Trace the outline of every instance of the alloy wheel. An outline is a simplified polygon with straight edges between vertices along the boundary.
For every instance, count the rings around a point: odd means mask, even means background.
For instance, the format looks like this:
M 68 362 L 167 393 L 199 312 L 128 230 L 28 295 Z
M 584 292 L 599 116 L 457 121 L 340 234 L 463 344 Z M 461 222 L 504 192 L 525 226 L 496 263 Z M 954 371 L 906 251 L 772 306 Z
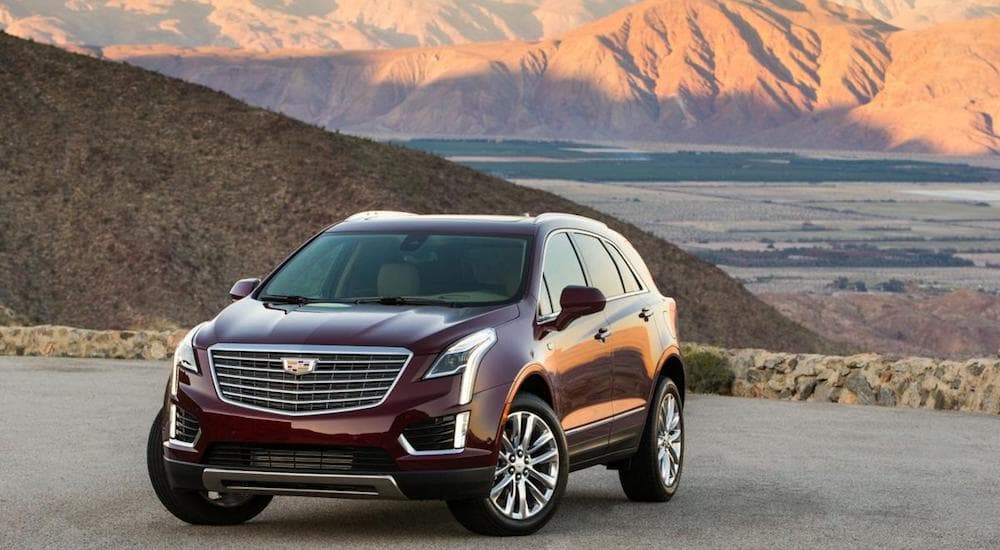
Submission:
M 553 497 L 559 475 L 559 449 L 552 430 L 541 417 L 529 411 L 516 411 L 509 415 L 501 440 L 501 450 L 495 474 L 494 484 L 490 494 L 490 501 L 497 511 L 509 519 L 520 520 L 531 518 L 543 510 Z
M 657 419 L 657 445 L 660 477 L 665 486 L 669 487 L 673 485 L 677 478 L 681 463 L 682 439 L 681 410 L 676 398 L 672 393 L 666 393 L 659 405 Z

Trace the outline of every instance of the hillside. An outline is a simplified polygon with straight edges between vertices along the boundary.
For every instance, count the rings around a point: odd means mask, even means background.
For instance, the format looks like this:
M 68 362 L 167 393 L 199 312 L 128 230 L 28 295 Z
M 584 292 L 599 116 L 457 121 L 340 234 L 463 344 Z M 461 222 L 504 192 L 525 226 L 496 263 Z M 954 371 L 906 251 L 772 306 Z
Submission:
M 398 134 L 425 136 L 505 136 L 854 149 L 977 155 L 1000 153 L 1000 138 L 992 121 L 1000 117 L 1000 75 L 992 61 L 1000 58 L 1000 18 L 953 23 L 943 28 L 903 32 L 864 13 L 817 0 L 789 2 L 781 0 L 652 0 L 628 7 L 568 33 L 557 40 L 471 44 L 464 46 L 342 52 L 279 51 L 266 53 L 122 46 L 103 48 L 103 55 L 227 92 L 247 102 L 330 128 L 373 135 Z
M 943 357 L 995 356 L 1000 349 L 1000 296 L 969 290 L 959 290 L 934 294 L 907 294 L 853 292 L 833 294 L 779 293 L 764 293 L 759 296 L 793 319 L 831 339 L 848 339 L 859 348 L 887 353 Z
M 226 291 L 237 278 L 263 274 L 292 248 L 325 225 L 362 209 L 401 209 L 419 212 L 520 214 L 526 211 L 569 211 L 601 219 L 630 238 L 649 263 L 662 291 L 679 300 L 683 338 L 732 346 L 751 346 L 792 350 L 814 350 L 826 347 L 821 339 L 764 304 L 720 270 L 635 227 L 545 192 L 521 187 L 463 168 L 431 155 L 337 134 L 243 104 L 223 94 L 124 65 L 109 63 L 0 35 L 0 303 L 28 320 L 93 328 L 186 326 L 211 316 L 227 303 Z

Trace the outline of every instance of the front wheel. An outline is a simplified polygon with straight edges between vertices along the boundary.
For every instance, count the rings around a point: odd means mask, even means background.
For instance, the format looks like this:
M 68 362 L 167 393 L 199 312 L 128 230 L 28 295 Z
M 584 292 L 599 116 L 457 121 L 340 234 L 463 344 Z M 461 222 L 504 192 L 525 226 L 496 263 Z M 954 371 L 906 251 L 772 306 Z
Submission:
M 147 467 L 151 483 L 158 498 L 167 510 L 180 520 L 197 525 L 233 525 L 246 522 L 261 513 L 271 501 L 272 496 L 229 493 L 175 491 L 169 484 L 164 463 L 162 431 L 162 410 L 156 417 L 150 430 L 147 443 Z
M 632 501 L 663 502 L 671 499 L 678 488 L 683 464 L 684 441 L 682 404 L 677 386 L 670 378 L 663 378 L 660 382 L 653 400 L 638 452 L 618 471 L 621 485 L 627 497 Z
M 562 497 L 568 478 L 568 452 L 564 433 L 551 407 L 535 395 L 523 394 L 515 397 L 501 436 L 501 447 L 491 492 L 486 498 L 447 502 L 451 512 L 464 527 L 476 533 L 495 536 L 517 536 L 531 534 L 543 527 L 552 517 Z

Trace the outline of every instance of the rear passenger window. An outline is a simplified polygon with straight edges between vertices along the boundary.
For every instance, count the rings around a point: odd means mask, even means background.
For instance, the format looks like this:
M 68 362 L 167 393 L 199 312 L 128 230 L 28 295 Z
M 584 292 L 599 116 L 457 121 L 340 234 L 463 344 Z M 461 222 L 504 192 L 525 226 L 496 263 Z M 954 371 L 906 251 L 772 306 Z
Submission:
M 622 295 L 624 291 L 623 283 L 615 263 L 599 239 L 588 235 L 580 234 L 574 234 L 573 240 L 577 246 L 588 273 L 591 278 L 590 284 L 603 292 L 606 298 L 610 298 Z
M 623 257 L 620 251 L 614 245 L 606 244 L 606 247 L 610 252 L 619 270 L 623 281 L 626 293 L 638 292 L 642 287 L 633 271 Z
M 563 290 L 566 286 L 577 285 L 582 286 L 586 285 L 584 274 L 576 253 L 567 233 L 561 233 L 548 238 L 544 255 L 544 266 L 542 292 L 547 290 L 548 296 L 540 300 L 540 313 L 546 316 L 545 310 L 548 309 L 550 314 L 560 311 L 559 299 Z

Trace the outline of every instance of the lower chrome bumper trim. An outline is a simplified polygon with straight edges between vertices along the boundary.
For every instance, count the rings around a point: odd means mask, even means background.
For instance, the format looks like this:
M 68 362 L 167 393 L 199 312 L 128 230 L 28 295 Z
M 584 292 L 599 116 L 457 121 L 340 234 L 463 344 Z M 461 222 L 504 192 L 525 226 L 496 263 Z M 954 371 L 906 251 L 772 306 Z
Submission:
M 407 499 L 393 477 L 388 475 L 363 475 L 315 474 L 284 472 L 269 472 L 205 468 L 202 474 L 202 482 L 208 491 L 307 496 L 322 496 L 342 498 L 399 499 Z

